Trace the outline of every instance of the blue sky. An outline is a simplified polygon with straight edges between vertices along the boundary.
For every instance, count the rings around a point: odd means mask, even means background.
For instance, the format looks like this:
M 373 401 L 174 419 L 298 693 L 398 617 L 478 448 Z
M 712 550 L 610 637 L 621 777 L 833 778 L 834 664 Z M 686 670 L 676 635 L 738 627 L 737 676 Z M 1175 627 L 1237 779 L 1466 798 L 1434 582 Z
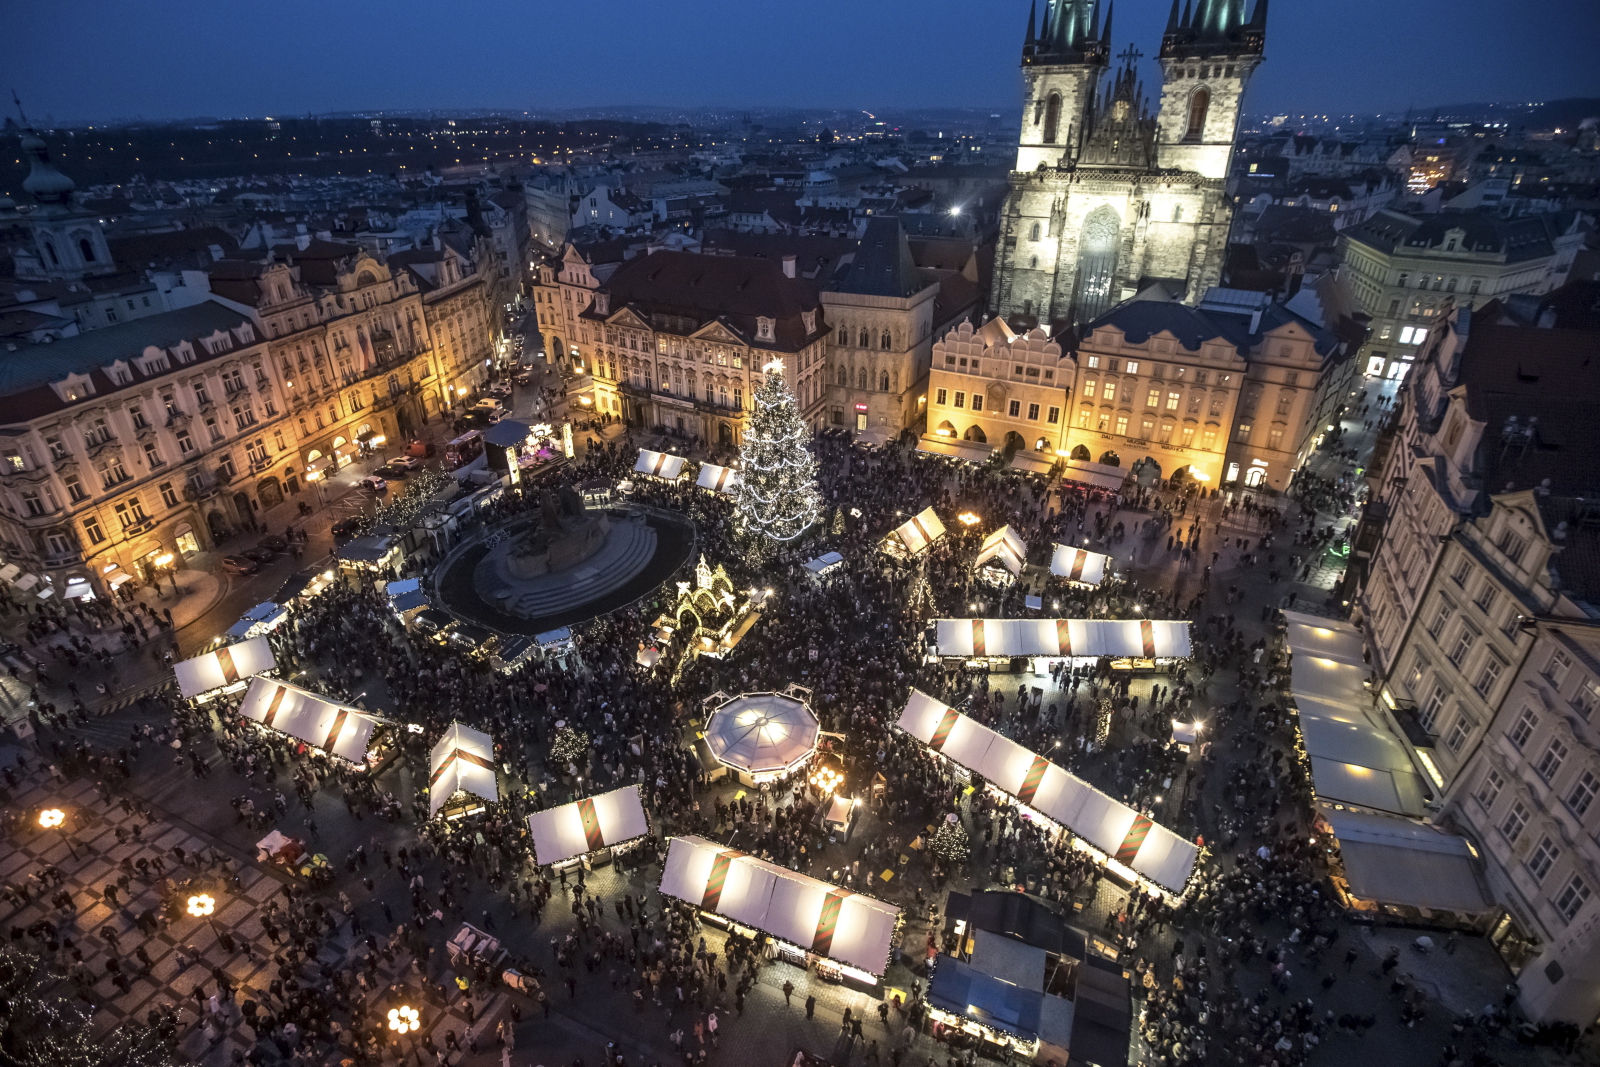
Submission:
M 283 0 L 271 5 L 163 0 L 75 0 L 67 4 L 20 3 L 9 9 L 0 45 L 0 87 L 17 89 L 30 112 L 66 118 L 254 116 L 336 110 L 487 107 L 527 109 L 613 105 L 895 107 L 1016 105 L 1020 97 L 1017 64 L 1028 0 L 609 0 L 603 4 L 536 0 L 323 0 Z M 1317 0 L 1272 0 L 1266 62 L 1251 87 L 1248 111 L 1363 111 L 1475 100 L 1543 99 L 1600 93 L 1600 66 L 1591 58 L 1600 35 L 1600 4 L 1592 0 Z M 1116 51 L 1134 42 L 1147 55 L 1156 49 L 1169 7 L 1165 0 L 1120 0 L 1115 17 Z

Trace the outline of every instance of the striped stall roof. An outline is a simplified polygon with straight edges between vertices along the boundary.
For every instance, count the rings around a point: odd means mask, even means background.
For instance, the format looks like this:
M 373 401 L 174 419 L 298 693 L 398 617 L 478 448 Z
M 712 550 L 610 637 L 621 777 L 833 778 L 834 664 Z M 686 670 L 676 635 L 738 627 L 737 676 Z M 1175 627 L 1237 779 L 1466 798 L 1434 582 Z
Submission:
M 974 562 L 975 567 L 981 566 L 990 560 L 998 558 L 1013 576 L 1020 576 L 1026 564 L 1027 548 L 1019 534 L 1008 525 L 994 531 L 985 538 Z
M 1196 846 L 1035 753 L 918 690 L 913 690 L 898 722 L 899 728 L 1006 792 L 1146 878 L 1172 892 L 1181 894 L 1194 868 L 1198 852 Z
M 429 801 L 431 818 L 459 790 L 490 802 L 499 800 L 492 739 L 487 734 L 453 722 L 430 753 Z
M 684 457 L 642 449 L 634 468 L 635 472 L 656 477 L 669 482 L 674 482 L 681 478 L 686 461 Z
M 920 554 L 945 535 L 946 529 L 930 505 L 893 531 L 889 537 L 897 542 L 908 553 L 914 556 Z
M 1108 556 L 1058 543 L 1054 548 L 1051 565 L 1051 575 L 1067 578 L 1072 583 L 1094 586 L 1099 585 L 1104 578 L 1109 560 Z
M 936 624 L 938 655 L 947 657 L 1020 656 L 1045 656 L 1184 658 L 1191 654 L 1189 623 L 1183 620 L 981 619 L 939 619 Z
M 537 861 L 541 864 L 559 863 L 597 849 L 622 844 L 647 834 L 649 829 L 637 784 L 533 813 L 527 818 L 534 843 Z
M 238 710 L 242 717 L 297 738 L 323 751 L 358 764 L 365 762 L 367 749 L 373 730 L 385 720 L 354 707 L 333 701 L 324 696 L 275 679 L 256 677 Z
M 277 664 L 266 636 L 257 636 L 174 664 L 174 671 L 182 696 L 190 698 L 274 669 Z
M 700 466 L 696 483 L 698 487 L 711 491 L 732 495 L 740 481 L 740 472 L 728 467 L 705 463 Z

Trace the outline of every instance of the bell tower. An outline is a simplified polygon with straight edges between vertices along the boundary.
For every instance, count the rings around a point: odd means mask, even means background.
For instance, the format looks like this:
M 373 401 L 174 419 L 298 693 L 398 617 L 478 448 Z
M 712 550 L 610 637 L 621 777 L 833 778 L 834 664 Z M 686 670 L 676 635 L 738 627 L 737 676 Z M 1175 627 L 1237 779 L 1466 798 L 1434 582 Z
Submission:
M 1179 0 L 1174 0 L 1158 58 L 1163 72 L 1163 85 L 1158 117 L 1158 165 L 1193 172 L 1207 178 L 1222 179 L 1227 176 L 1238 126 L 1242 98 L 1248 79 L 1262 60 L 1268 0 L 1257 0 L 1249 22 L 1244 19 L 1244 0 L 1184 0 L 1180 15 Z
M 1103 31 L 1100 26 L 1099 0 L 1046 0 L 1043 22 L 1036 27 L 1036 6 L 1031 8 L 1022 58 L 1025 94 L 1015 171 L 1029 172 L 1069 163 L 1081 129 L 1085 110 L 1109 61 L 1110 16 L 1109 7 Z

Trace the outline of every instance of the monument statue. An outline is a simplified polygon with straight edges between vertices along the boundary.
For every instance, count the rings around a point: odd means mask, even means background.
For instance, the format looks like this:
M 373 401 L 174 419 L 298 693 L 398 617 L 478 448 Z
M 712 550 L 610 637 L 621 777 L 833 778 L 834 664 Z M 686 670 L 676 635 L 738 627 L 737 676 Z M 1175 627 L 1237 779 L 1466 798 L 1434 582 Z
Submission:
M 590 514 L 579 495 L 568 485 L 554 492 L 546 489 L 541 496 L 538 523 L 513 536 L 504 556 L 505 571 L 513 578 L 526 579 L 577 566 L 604 546 L 609 526 L 609 520 L 601 513 Z

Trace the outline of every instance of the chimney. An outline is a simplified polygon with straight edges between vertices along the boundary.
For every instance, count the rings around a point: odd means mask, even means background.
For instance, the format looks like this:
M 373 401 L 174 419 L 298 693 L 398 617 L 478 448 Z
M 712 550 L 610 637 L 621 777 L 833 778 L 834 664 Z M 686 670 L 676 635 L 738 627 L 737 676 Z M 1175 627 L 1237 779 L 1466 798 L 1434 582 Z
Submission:
M 782 256 L 782 267 L 784 275 L 788 278 L 792 279 L 796 278 L 796 256 L 792 254 Z

